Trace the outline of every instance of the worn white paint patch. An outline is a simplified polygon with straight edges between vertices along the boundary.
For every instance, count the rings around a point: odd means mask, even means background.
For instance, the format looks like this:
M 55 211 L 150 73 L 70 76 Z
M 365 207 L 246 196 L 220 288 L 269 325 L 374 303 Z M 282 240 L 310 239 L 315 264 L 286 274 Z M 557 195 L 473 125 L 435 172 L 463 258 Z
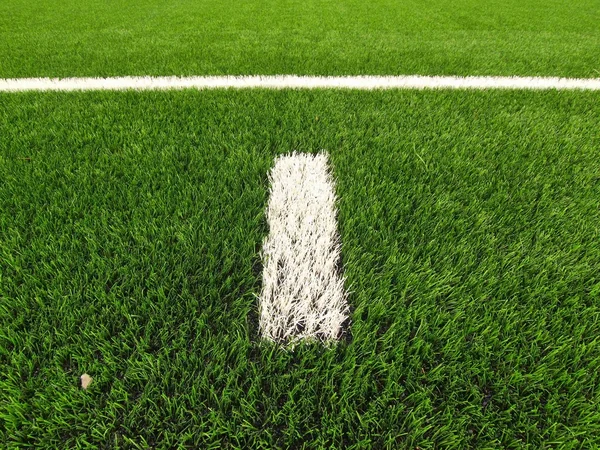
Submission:
M 273 76 L 203 76 L 181 77 L 172 76 L 158 77 L 70 78 L 36 78 L 0 79 L 0 92 L 37 91 L 119 90 L 160 90 L 197 89 L 248 89 L 252 88 L 275 89 L 357 89 L 361 90 L 388 89 L 518 89 L 545 90 L 551 89 L 562 90 L 600 90 L 600 78 L 592 79 L 582 79 L 551 77 L 511 77 L 477 76 L 462 77 L 452 76 L 423 76 L 417 75 L 395 76 L 312 76 L 277 75 Z
M 328 168 L 327 154 L 314 154 L 294 154 L 278 157 L 269 175 L 271 186 L 267 212 L 269 233 L 263 244 L 263 286 L 259 301 L 259 333 L 266 339 L 279 342 L 295 342 L 301 339 L 328 341 L 340 338 L 343 331 L 342 326 L 348 318 L 349 311 L 341 268 L 340 254 L 341 246 L 337 229 L 336 200 L 333 178 Z

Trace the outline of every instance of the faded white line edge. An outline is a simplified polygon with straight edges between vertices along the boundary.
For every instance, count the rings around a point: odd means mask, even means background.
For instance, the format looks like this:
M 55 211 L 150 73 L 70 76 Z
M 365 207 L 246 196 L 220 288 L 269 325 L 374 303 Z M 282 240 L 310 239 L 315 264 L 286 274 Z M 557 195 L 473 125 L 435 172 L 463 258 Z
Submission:
M 269 174 L 270 194 L 266 214 L 269 232 L 263 243 L 263 283 L 259 301 L 259 332 L 263 339 L 281 343 L 293 344 L 301 340 L 330 342 L 342 337 L 344 324 L 350 315 L 343 277 L 341 273 L 341 245 L 337 227 L 336 195 L 333 178 L 328 167 L 328 159 L 325 153 L 314 154 L 293 153 L 277 158 Z
M 493 89 L 566 90 L 600 90 L 600 78 L 585 79 L 550 77 L 511 77 L 477 76 L 460 77 L 454 76 L 422 76 L 418 75 L 396 76 L 316 76 L 274 75 L 272 76 L 203 76 L 181 77 L 174 76 L 154 77 L 149 76 L 131 77 L 89 78 L 32 78 L 0 79 L 0 92 L 44 91 L 133 90 L 228 89 L 355 89 L 362 90 L 385 89 Z

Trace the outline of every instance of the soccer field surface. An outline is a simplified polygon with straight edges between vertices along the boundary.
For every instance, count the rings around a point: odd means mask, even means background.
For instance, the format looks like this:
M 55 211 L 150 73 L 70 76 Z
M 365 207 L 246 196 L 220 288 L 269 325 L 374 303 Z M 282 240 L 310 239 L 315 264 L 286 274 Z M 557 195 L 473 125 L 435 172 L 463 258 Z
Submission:
M 288 74 L 307 75 L 412 74 L 435 75 L 540 75 L 587 78 L 600 76 L 600 11 L 597 0 L 497 0 L 484 2 L 477 0 L 432 1 L 410 0 L 259 0 L 138 0 L 126 2 L 122 0 L 49 2 L 42 0 L 4 0 L 0 5 L 0 78 L 141 75 L 195 75 Z
M 600 91 L 489 89 L 478 90 L 230 89 L 160 91 L 0 92 L 0 448 L 180 448 L 593 449 L 600 444 Z M 594 0 L 540 2 L 531 0 L 432 2 L 357 1 L 158 1 L 54 2 L 10 0 L 0 3 L 0 88 L 30 83 L 22 77 L 72 77 L 247 75 L 291 75 L 418 75 L 578 77 L 593 85 L 600 75 L 600 9 Z M 272 184 L 279 155 L 325 154 L 331 178 L 314 189 L 335 192 L 335 223 L 342 251 L 330 253 L 345 288 L 337 293 L 341 312 L 349 314 L 339 341 L 295 342 L 293 348 L 261 338 L 259 303 L 265 298 L 266 239 L 275 228 L 266 208 L 274 191 L 285 192 L 285 175 Z M 70 86 L 71 81 L 42 79 L 34 83 Z
M 589 447 L 597 444 L 600 430 L 598 372 L 600 368 L 599 249 L 598 95 L 594 93 L 501 91 L 479 92 L 449 91 L 258 91 L 2 94 L 0 98 L 0 217 L 2 276 L 2 437 L 6 443 L 83 444 L 172 447 L 265 446 L 433 447 Z M 267 232 L 264 215 L 268 192 L 267 175 L 277 153 L 328 151 L 337 185 L 343 263 L 353 318 L 344 341 L 328 348 L 309 343 L 287 352 L 258 340 L 256 296 L 260 291 L 260 249 Z M 78 377 L 85 371 L 95 378 L 88 392 L 78 388 Z

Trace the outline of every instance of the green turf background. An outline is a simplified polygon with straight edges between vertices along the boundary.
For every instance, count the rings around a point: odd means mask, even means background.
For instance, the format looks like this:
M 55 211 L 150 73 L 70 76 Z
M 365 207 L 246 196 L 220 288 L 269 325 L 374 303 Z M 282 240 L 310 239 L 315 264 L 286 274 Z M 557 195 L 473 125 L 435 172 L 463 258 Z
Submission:
M 592 92 L 394 92 L 258 91 L 32 94 L 0 95 L 0 438 L 3 447 L 220 448 L 324 447 L 369 448 L 593 448 L 600 445 L 600 290 L 599 207 L 600 97 Z M 260 246 L 266 231 L 267 172 L 278 152 L 328 150 L 338 185 L 343 258 L 353 312 L 348 339 L 331 349 L 308 345 L 289 352 L 256 342 L 256 295 L 260 289 Z M 88 392 L 79 388 L 79 376 L 86 371 L 95 378 Z
M 333 75 L 366 74 L 489 75 L 545 75 L 579 77 L 600 77 L 600 8 L 597 0 L 455 0 L 451 1 L 429 0 L 146 0 L 71 0 L 60 2 L 41 0 L 3 0 L 0 4 L 0 78 L 46 76 L 185 75 L 224 74 L 306 74 Z

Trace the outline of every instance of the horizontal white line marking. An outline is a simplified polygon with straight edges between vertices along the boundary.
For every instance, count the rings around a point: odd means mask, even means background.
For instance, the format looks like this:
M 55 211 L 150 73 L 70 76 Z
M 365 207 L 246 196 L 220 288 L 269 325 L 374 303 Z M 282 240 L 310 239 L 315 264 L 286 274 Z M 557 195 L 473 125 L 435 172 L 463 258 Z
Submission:
M 337 229 L 334 182 L 327 165 L 327 156 L 323 153 L 316 155 L 294 154 L 277 158 L 269 176 L 271 187 L 267 211 L 269 231 L 263 246 L 263 286 L 259 301 L 259 330 L 263 338 L 278 342 L 294 342 L 300 339 L 330 341 L 341 337 L 343 324 L 348 318 L 347 296 L 341 271 L 340 243 Z
M 510 77 L 476 76 L 465 77 L 449 76 L 422 76 L 418 75 L 396 76 L 312 76 L 277 75 L 273 76 L 235 76 L 149 77 L 75 78 L 34 78 L 0 79 L 0 92 L 41 91 L 127 90 L 160 90 L 197 89 L 247 89 L 252 88 L 275 89 L 321 89 L 325 88 L 370 90 L 375 89 L 521 89 L 544 90 L 552 89 L 563 90 L 600 90 L 600 78 L 586 79 L 547 77 Z

